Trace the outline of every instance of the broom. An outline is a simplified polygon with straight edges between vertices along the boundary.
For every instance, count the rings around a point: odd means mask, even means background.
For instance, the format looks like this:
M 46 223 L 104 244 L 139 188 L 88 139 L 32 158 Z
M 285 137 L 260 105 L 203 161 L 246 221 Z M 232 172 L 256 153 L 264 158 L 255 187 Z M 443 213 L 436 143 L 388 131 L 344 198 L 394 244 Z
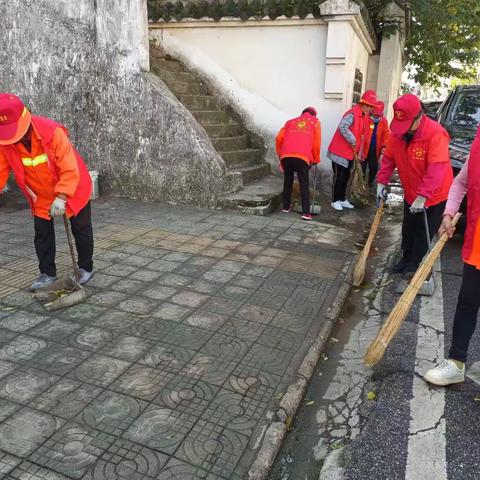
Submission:
M 424 282 L 431 271 L 443 248 L 448 240 L 448 236 L 446 232 L 441 236 L 420 265 L 406 289 L 390 313 L 377 336 L 370 345 L 364 358 L 365 362 L 368 366 L 372 366 L 379 362 L 383 356 L 389 344 L 400 328 L 404 320 L 408 314 L 414 301 Z M 454 227 L 462 214 L 457 213 L 452 221 Z
M 383 212 L 384 208 L 384 202 L 382 199 L 379 206 L 377 209 L 370 231 L 369 235 L 363 249 L 360 254 L 354 269 L 353 276 L 353 286 L 357 287 L 360 286 L 364 278 L 365 273 L 366 263 L 371 247 L 379 226 Z

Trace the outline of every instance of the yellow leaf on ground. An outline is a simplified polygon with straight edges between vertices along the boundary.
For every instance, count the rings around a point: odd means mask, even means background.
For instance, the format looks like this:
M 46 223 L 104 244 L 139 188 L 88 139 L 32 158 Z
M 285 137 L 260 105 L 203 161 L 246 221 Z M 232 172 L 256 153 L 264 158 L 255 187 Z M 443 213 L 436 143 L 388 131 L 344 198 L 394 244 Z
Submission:
M 367 395 L 368 400 L 375 400 L 376 398 L 376 393 L 372 391 L 369 391 Z

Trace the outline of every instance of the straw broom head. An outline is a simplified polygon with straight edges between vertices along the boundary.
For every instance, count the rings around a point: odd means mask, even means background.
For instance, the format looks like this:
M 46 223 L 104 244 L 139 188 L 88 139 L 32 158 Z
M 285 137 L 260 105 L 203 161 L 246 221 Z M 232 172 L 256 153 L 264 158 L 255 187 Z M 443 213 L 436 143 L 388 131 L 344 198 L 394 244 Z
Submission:
M 380 223 L 384 208 L 384 203 L 382 199 L 379 207 L 376 212 L 374 219 L 372 223 L 369 235 L 363 249 L 359 255 L 353 274 L 353 286 L 357 287 L 360 286 L 364 278 L 367 259 L 374 239 Z
M 434 246 L 427 255 L 404 292 L 392 310 L 377 336 L 370 345 L 366 353 L 364 360 L 368 366 L 372 366 L 379 362 L 383 356 L 389 344 L 398 331 L 409 312 L 416 297 L 426 279 L 431 271 L 443 248 L 448 240 L 448 236 L 445 232 L 438 240 Z M 452 225 L 455 226 L 461 216 L 458 212 L 452 221 Z

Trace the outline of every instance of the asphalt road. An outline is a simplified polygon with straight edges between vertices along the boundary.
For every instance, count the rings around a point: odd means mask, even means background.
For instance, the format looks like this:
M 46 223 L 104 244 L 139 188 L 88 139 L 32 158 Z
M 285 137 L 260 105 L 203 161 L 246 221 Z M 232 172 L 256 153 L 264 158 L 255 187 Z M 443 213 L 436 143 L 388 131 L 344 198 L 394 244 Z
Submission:
M 399 218 L 395 216 L 383 225 L 383 233 L 377 241 L 383 253 L 370 260 L 371 269 L 366 288 L 352 294 L 342 314 L 332 345 L 323 362 L 318 366 L 299 413 L 268 480 L 317 480 L 325 457 L 335 451 L 341 450 L 334 475 L 325 475 L 325 480 L 476 480 L 480 479 L 480 329 L 472 340 L 467 367 L 467 380 L 464 384 L 443 389 L 430 387 L 422 379 L 422 374 L 448 352 L 453 318 L 461 279 L 462 264 L 460 254 L 463 236 L 456 236 L 447 246 L 440 261 L 436 292 L 433 297 L 419 297 L 399 333 L 388 349 L 384 358 L 373 370 L 363 366 L 362 358 L 366 348 L 398 298 L 394 288 L 399 280 L 387 272 L 395 245 L 390 239 L 398 237 Z

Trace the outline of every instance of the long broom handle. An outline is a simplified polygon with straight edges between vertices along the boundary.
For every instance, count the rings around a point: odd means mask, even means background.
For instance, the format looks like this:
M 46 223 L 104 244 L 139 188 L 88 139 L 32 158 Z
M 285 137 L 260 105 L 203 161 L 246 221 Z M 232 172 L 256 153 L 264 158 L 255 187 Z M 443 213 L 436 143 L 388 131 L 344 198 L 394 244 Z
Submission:
M 353 285 L 357 287 L 362 283 L 364 277 L 365 271 L 366 261 L 368 257 L 373 241 L 375 237 L 383 214 L 384 206 L 384 202 L 385 201 L 381 200 L 370 229 L 370 232 L 366 242 L 360 254 L 355 267 L 353 275 Z
M 73 269 L 74 271 L 77 269 L 75 253 L 74 251 L 72 234 L 69 228 L 67 216 L 65 213 L 63 216 L 63 220 L 66 232 L 68 242 L 71 256 L 72 260 Z
M 316 184 L 317 168 L 317 164 L 315 164 L 314 167 L 314 182 L 312 196 L 312 200 L 311 213 L 314 214 L 315 201 L 316 189 Z
M 404 320 L 408 314 L 415 299 L 425 280 L 432 269 L 434 264 L 448 240 L 448 234 L 444 232 L 427 255 L 418 269 L 404 292 L 390 313 L 377 336 L 368 348 L 365 358 L 366 365 L 374 365 L 381 359 L 386 348 L 391 340 L 399 330 Z M 383 348 L 381 355 L 374 355 L 373 351 L 379 342 Z M 452 221 L 452 226 L 456 226 L 461 214 L 457 213 Z M 374 361 L 371 357 L 375 357 Z

